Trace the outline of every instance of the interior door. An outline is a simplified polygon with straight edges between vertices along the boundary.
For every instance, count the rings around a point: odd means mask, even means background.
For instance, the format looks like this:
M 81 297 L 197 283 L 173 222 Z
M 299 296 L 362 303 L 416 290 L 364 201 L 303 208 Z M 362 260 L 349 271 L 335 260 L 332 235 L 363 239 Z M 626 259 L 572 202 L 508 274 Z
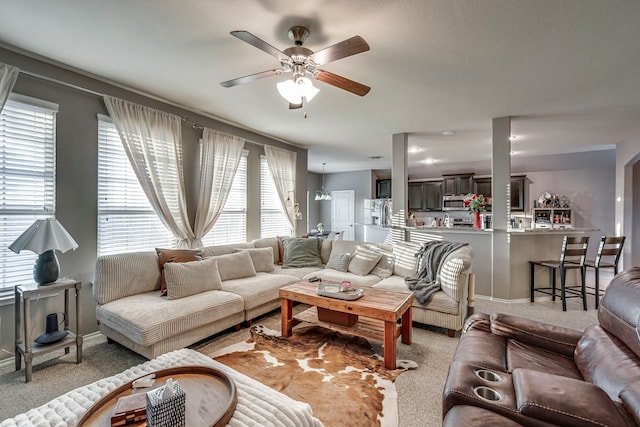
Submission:
M 336 232 L 343 232 L 343 240 L 355 240 L 355 234 L 354 228 L 355 220 L 355 190 L 339 190 L 331 192 L 332 199 L 331 202 L 331 231 Z

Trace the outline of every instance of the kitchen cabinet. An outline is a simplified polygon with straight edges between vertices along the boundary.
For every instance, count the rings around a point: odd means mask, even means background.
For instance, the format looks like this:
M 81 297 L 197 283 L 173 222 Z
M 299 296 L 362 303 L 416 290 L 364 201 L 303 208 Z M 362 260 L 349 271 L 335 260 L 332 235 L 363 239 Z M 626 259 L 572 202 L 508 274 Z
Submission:
M 408 184 L 408 209 L 412 212 L 419 212 L 442 211 L 442 195 L 443 181 L 426 181 L 424 182 L 412 182 Z
M 392 197 L 391 190 L 391 179 L 379 179 L 377 180 L 376 181 L 376 198 L 390 198 Z
M 424 182 L 423 185 L 424 195 L 425 211 L 442 211 L 442 199 L 443 195 L 442 193 L 443 181 L 435 181 L 433 182 Z
M 472 191 L 476 194 L 480 194 L 491 198 L 492 192 L 492 180 L 489 176 L 484 178 L 476 178 L 473 180 L 473 184 L 474 190 Z
M 472 192 L 473 184 L 472 180 L 473 176 L 472 174 L 461 174 L 457 175 L 443 175 L 443 191 L 444 195 L 464 195 L 468 194 Z
M 408 183 L 408 210 L 411 212 L 422 212 L 424 208 L 424 196 L 423 183 L 420 182 Z
M 510 197 L 511 211 L 524 211 L 525 209 L 524 200 L 525 202 L 524 192 L 526 176 L 512 176 L 510 182 L 511 192 Z M 475 178 L 473 181 L 473 192 L 477 194 L 481 194 L 485 196 L 492 197 L 492 179 L 489 177 L 485 177 L 481 178 Z

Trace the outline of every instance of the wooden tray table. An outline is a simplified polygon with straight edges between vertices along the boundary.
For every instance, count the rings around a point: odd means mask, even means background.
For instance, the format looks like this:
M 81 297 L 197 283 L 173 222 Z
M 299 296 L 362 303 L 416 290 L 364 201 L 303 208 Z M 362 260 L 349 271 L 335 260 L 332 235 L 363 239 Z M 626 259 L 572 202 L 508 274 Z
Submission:
M 80 420 L 77 426 L 103 426 L 107 427 L 111 425 L 110 419 L 117 401 L 120 397 L 134 393 L 145 393 L 150 390 L 164 385 L 168 378 L 172 378 L 180 383 L 186 395 L 186 426 L 193 427 L 202 427 L 209 426 L 214 427 L 225 426 L 233 415 L 237 402 L 237 392 L 234 381 L 218 369 L 202 366 L 184 366 L 156 371 L 155 383 L 153 387 L 149 388 L 132 389 L 133 380 L 106 395 L 91 407 Z M 146 421 L 127 423 L 125 427 L 142 427 L 147 425 Z M 141 377 L 150 375 L 146 374 Z

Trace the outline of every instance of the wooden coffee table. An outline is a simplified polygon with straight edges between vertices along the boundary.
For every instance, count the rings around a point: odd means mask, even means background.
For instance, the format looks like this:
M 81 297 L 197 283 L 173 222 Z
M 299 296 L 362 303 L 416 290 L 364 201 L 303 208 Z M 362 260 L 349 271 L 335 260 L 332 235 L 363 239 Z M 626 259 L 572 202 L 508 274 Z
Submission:
M 316 324 L 329 329 L 374 340 L 383 342 L 384 365 L 388 369 L 396 369 L 396 340 L 400 336 L 403 344 L 411 344 L 412 336 L 412 310 L 413 294 L 409 292 L 403 292 L 367 287 L 362 287 L 364 293 L 361 298 L 351 301 L 321 296 L 316 293 L 316 284 L 305 281 L 299 281 L 280 289 L 281 304 L 282 336 L 286 337 L 291 336 L 293 327 L 302 322 Z M 319 321 L 316 307 L 327 309 L 340 313 L 347 313 L 359 316 L 357 322 L 351 326 L 345 326 L 335 323 Z M 294 301 L 313 306 L 294 317 L 292 311 Z

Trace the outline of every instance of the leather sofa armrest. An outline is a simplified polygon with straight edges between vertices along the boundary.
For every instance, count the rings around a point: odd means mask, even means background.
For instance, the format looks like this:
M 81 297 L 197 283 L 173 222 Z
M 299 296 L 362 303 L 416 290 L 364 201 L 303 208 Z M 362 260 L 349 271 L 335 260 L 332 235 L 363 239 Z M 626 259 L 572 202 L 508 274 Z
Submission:
M 490 327 L 490 318 L 488 314 L 482 313 L 476 313 L 469 316 L 465 322 L 463 326 L 462 331 L 464 333 L 470 330 L 481 330 L 487 332 L 491 332 Z
M 583 333 L 579 331 L 571 329 L 510 315 L 498 313 L 493 313 L 490 318 L 492 333 L 543 349 L 554 353 L 573 358 L 575 348 Z
M 628 425 L 625 420 L 604 390 L 591 383 L 574 379 L 527 369 L 518 368 L 513 371 L 513 379 L 518 411 L 523 415 L 557 425 L 578 427 L 611 425 L 620 426 Z

